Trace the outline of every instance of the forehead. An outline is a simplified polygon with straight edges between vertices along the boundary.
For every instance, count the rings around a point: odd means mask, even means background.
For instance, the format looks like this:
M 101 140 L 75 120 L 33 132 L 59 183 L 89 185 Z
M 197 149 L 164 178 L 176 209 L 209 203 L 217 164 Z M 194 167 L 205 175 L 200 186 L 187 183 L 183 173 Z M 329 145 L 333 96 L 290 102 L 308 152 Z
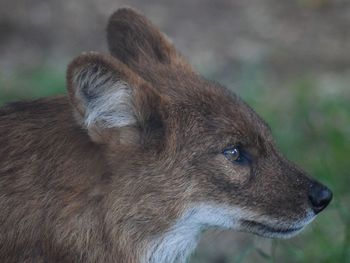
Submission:
M 178 116 L 178 120 L 184 122 L 184 130 L 192 135 L 200 133 L 210 135 L 217 138 L 224 138 L 230 141 L 240 141 L 240 143 L 248 144 L 267 143 L 272 141 L 270 128 L 255 112 L 255 111 L 236 95 L 224 87 L 212 82 L 204 80 L 201 80 L 192 86 L 188 87 L 182 92 L 178 90 L 180 94 L 174 101 L 174 107 Z
M 205 79 L 199 75 L 179 69 L 164 70 L 160 69 L 157 74 L 148 74 L 147 78 L 161 94 L 169 98 L 170 106 L 170 117 L 174 124 L 172 128 L 177 130 L 178 133 L 188 137 L 197 138 L 194 136 L 200 136 L 203 140 L 203 135 L 215 137 L 220 137 L 238 139 L 242 142 L 246 141 L 251 143 L 256 140 L 265 141 L 272 141 L 270 129 L 266 123 L 243 101 L 234 93 L 221 85 Z

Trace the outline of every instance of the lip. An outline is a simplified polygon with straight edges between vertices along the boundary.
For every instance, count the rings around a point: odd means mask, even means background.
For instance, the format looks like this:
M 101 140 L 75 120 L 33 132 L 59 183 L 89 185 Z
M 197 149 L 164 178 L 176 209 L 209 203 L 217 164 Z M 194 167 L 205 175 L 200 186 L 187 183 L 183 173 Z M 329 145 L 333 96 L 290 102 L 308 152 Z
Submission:
M 301 231 L 304 227 L 305 226 L 289 227 L 274 227 L 261 223 L 255 221 L 245 220 L 241 224 L 246 227 L 246 229 L 259 235 L 267 237 L 278 237 L 283 238 L 283 237 L 287 238 L 295 235 Z

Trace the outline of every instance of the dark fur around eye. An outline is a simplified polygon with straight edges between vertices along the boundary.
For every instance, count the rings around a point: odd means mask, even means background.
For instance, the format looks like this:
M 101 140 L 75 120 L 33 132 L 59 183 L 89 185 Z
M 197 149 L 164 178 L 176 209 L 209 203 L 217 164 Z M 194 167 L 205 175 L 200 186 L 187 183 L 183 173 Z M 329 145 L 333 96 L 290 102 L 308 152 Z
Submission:
M 251 159 L 248 153 L 242 149 L 242 147 L 238 145 L 234 146 L 230 146 L 226 148 L 222 151 L 222 153 L 230 162 L 242 165 L 249 164 L 251 161 Z

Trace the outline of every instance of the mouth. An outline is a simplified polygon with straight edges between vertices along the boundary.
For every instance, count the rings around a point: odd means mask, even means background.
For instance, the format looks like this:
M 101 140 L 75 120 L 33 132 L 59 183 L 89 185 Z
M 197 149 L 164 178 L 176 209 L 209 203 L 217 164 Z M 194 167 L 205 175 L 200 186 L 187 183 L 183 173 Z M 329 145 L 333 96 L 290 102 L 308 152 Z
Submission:
M 303 229 L 305 225 L 292 226 L 288 226 L 284 227 L 276 226 L 276 227 L 253 221 L 247 220 L 242 221 L 242 225 L 246 231 L 251 232 L 260 236 L 274 238 L 288 238 L 292 237 L 296 235 Z

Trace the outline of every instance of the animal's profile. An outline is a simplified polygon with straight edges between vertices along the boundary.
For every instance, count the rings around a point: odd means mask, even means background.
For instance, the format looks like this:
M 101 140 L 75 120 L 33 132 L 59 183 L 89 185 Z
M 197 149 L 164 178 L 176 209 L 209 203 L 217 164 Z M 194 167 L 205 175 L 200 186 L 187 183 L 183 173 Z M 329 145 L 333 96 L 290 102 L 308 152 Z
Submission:
M 142 15 L 130 8 L 121 8 L 110 17 L 107 29 L 107 37 L 111 55 L 84 53 L 72 61 L 67 70 L 68 96 L 39 99 L 35 101 L 11 103 L 0 111 L 0 262 L 87 262 L 158 263 L 184 262 L 195 248 L 202 230 L 211 226 L 249 232 L 268 237 L 286 238 L 297 234 L 327 206 L 333 196 L 330 190 L 307 175 L 303 170 L 284 158 L 276 148 L 269 127 L 250 107 L 229 90 L 200 76 L 175 49 L 168 39 Z

